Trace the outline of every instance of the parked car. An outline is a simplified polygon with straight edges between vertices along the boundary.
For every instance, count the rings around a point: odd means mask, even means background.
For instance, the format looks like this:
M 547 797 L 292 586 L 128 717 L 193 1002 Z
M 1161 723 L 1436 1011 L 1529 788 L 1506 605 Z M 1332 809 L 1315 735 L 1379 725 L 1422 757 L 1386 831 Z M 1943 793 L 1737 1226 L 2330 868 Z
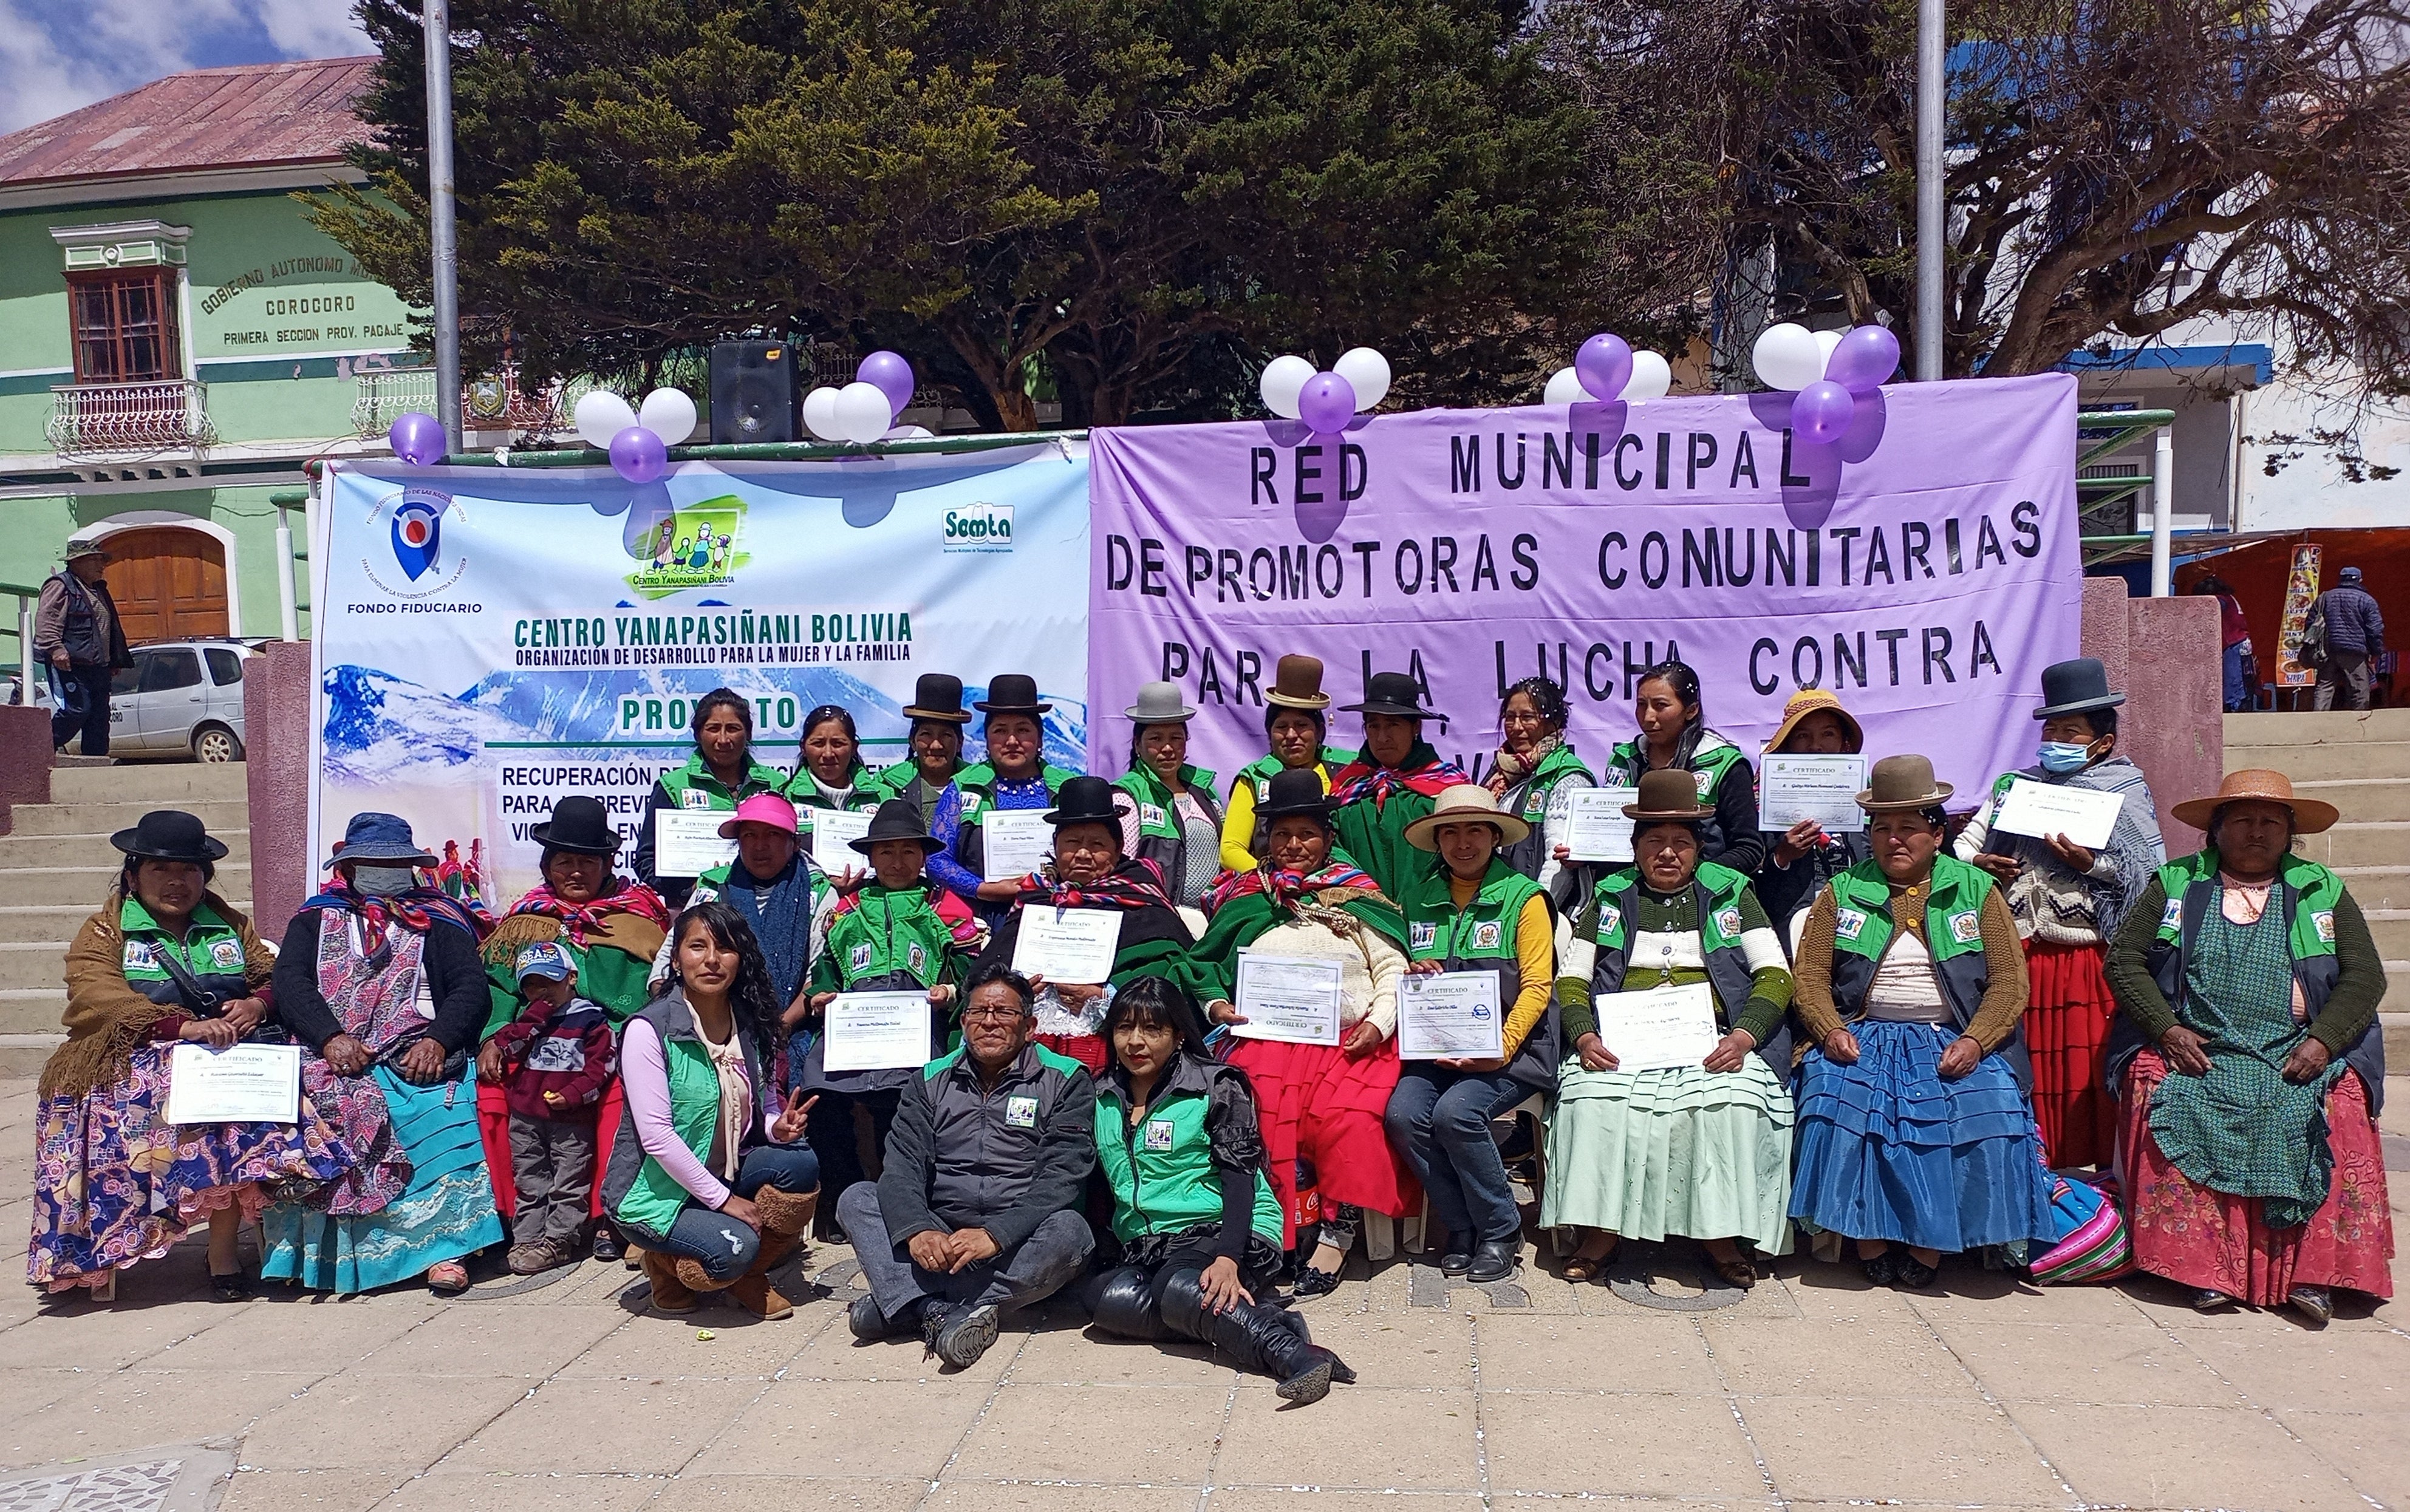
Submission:
M 111 687 L 111 755 L 133 757 L 182 757 L 207 763 L 239 762 L 244 757 L 243 663 L 255 654 L 252 644 L 231 639 L 201 638 L 147 643 L 133 648 L 134 665 L 117 673 Z

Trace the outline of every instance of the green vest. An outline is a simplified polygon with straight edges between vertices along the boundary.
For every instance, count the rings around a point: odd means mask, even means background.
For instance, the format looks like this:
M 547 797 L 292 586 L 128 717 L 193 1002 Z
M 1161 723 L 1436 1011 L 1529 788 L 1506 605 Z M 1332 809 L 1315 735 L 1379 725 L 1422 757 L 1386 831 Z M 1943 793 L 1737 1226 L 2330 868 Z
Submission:
M 873 790 L 872 785 L 878 778 L 857 760 L 852 772 L 853 781 L 850 795 L 842 806 L 826 793 L 807 768 L 800 765 L 787 781 L 784 794 L 799 808 L 845 808 L 856 810 L 874 808 L 878 801 L 894 794 Z
M 932 905 L 927 885 L 893 891 L 874 880 L 855 894 L 852 904 L 831 916 L 823 952 L 812 973 L 820 990 L 850 990 L 858 983 L 902 973 L 925 989 L 950 978 L 956 951 L 951 932 Z
M 1561 741 L 1546 755 L 1524 785 L 1519 815 L 1531 828 L 1524 838 L 1503 849 L 1509 866 L 1535 879 L 1549 859 L 1545 830 L 1547 809 L 1556 787 L 1567 777 L 1577 774 L 1594 782 L 1595 778 L 1569 741 Z
M 1473 900 L 1460 910 L 1453 903 L 1446 866 L 1435 858 L 1416 881 L 1404 902 L 1410 961 L 1440 961 L 1447 971 L 1489 971 L 1497 975 L 1500 1013 L 1510 1016 L 1523 983 L 1517 948 L 1517 926 L 1526 902 L 1541 894 L 1535 880 L 1509 867 L 1502 857 L 1494 855 Z M 1509 1065 L 1509 1075 L 1535 1085 L 1554 1086 L 1558 1056 L 1554 1003 L 1526 1039 Z
M 1710 808 L 1716 807 L 1716 792 L 1734 766 L 1749 764 L 1739 748 L 1715 731 L 1704 730 L 1687 768 L 1693 774 L 1699 803 Z M 1635 786 L 1649 768 L 1639 738 L 1616 745 L 1608 760 L 1614 785 Z M 1720 818 L 1711 817 L 1700 822 L 1700 836 L 1705 852 L 1720 855 L 1730 845 L 1732 837 L 1725 835 Z
M 1210 1098 L 1202 1089 L 1166 1088 L 1137 1127 L 1132 1127 L 1118 1087 L 1111 1077 L 1098 1079 L 1095 1105 L 1099 1162 L 1113 1196 L 1112 1231 L 1124 1244 L 1148 1235 L 1177 1233 L 1218 1221 L 1222 1209 L 1221 1188 L 1213 1165 L 1206 1119 Z M 1276 1250 L 1282 1246 L 1283 1214 L 1263 1170 L 1256 1170 L 1250 1229 Z
M 122 971 L 128 986 L 152 1002 L 190 1012 L 162 957 L 170 957 L 191 976 L 201 990 L 217 997 L 221 1004 L 252 996 L 246 979 L 246 958 L 240 932 L 205 901 L 192 912 L 181 942 L 167 933 L 138 897 L 128 895 L 122 901 L 119 921 L 123 938 Z
M 1750 885 L 1747 875 L 1713 863 L 1701 863 L 1691 887 L 1700 921 L 1701 951 L 1723 1023 L 1729 1026 L 1737 1017 L 1749 996 L 1753 979 L 1741 945 L 1742 921 L 1740 900 Z M 1631 918 L 1634 895 L 1642 883 L 1637 866 L 1625 866 L 1601 881 L 1594 894 L 1595 923 L 1591 938 L 1599 952 L 1593 973 L 1593 991 L 1620 992 L 1630 968 Z
M 1174 795 L 1151 767 L 1137 764 L 1116 780 L 1116 785 L 1135 799 L 1141 840 L 1149 838 L 1177 842 L 1185 837 L 1174 807 Z M 1219 807 L 1214 802 L 1216 773 L 1184 764 L 1180 770 L 1183 783 L 1200 797 L 1211 812 Z
M 682 768 L 662 775 L 660 780 L 673 806 L 685 809 L 733 810 L 743 798 L 758 792 L 784 793 L 789 779 L 754 758 L 748 749 L 746 775 L 733 793 L 711 772 L 698 750 Z
M 675 997 L 661 999 L 645 1011 L 661 1037 L 674 1134 L 706 1168 L 720 1105 L 719 1080 L 685 1002 Z M 665 1235 L 680 1212 L 695 1199 L 640 1146 L 631 1107 L 616 1135 L 605 1193 L 613 1217 L 655 1236 Z M 760 1058 L 741 1025 L 734 1027 L 759 1100 L 766 1085 Z M 674 1016 L 686 1032 L 672 1034 L 667 1025 Z
M 1949 1026 L 1964 1032 L 1977 1012 L 1990 981 L 1981 934 L 1981 914 L 1995 887 L 1988 873 L 1944 851 L 1936 854 L 1925 908 L 1925 941 L 1945 1002 Z M 1895 933 L 1889 881 L 1871 858 L 1844 870 L 1828 884 L 1836 901 L 1836 935 L 1831 977 L 1834 1004 L 1846 1020 L 1861 1014 L 1878 966 Z M 1998 1049 L 2026 1091 L 2031 1089 L 2030 1061 L 2018 1028 Z
M 1230 791 L 1234 794 L 1241 781 L 1252 785 L 1256 801 L 1260 804 L 1268 800 L 1270 778 L 1285 769 L 1278 757 L 1269 753 L 1246 764 L 1236 775 Z M 1326 792 L 1332 775 L 1356 760 L 1357 753 L 1324 745 L 1320 749 L 1318 763 Z

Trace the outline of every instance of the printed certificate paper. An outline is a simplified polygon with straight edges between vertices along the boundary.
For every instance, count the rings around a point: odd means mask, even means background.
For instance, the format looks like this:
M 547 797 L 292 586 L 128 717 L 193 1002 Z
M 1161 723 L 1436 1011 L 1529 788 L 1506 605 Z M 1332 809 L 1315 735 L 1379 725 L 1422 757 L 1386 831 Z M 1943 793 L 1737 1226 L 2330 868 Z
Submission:
M 810 826 L 808 848 L 814 860 L 826 872 L 836 873 L 850 869 L 867 869 L 866 856 L 851 848 L 851 843 L 866 836 L 873 815 L 866 811 L 808 809 L 803 810 Z
M 1575 788 L 1569 794 L 1567 846 L 1572 859 L 1577 862 L 1631 862 L 1634 857 L 1633 843 L 1634 821 L 1622 815 L 1621 807 L 1637 802 L 1637 789 L 1631 787 Z
M 1399 996 L 1399 1051 L 1402 1059 L 1493 1058 L 1503 1055 L 1503 1026 L 1496 973 L 1476 971 L 1402 977 Z
M 2019 778 L 2013 780 L 1993 822 L 1993 829 L 2036 837 L 2065 835 L 2074 845 L 2096 850 L 2107 844 L 2124 802 L 2121 794 Z
M 728 811 L 665 808 L 655 812 L 655 865 L 658 876 L 690 880 L 716 866 L 734 860 L 737 843 L 733 837 L 723 839 L 719 835 L 719 826 L 733 817 Z
M 1343 987 L 1343 962 L 1334 958 L 1286 958 L 1241 951 L 1237 957 L 1236 1008 L 1248 1022 L 1230 1026 L 1232 1035 L 1241 1038 L 1330 1046 L 1340 1043 Z
M 1105 984 L 1112 972 L 1124 914 L 1120 909 L 1060 908 L 1041 904 L 1024 908 L 1012 959 L 1012 968 L 1025 976 L 1042 976 L 1049 983 Z
M 931 1009 L 925 992 L 871 992 L 839 994 L 825 1009 L 823 1063 L 829 1072 L 920 1069 L 931 1059 Z
M 1053 828 L 1043 820 L 1044 809 L 1007 810 L 989 809 L 979 821 L 982 835 L 984 880 L 1015 880 L 1038 869 L 1053 847 Z
M 219 1051 L 198 1043 L 183 1042 L 173 1047 L 170 1059 L 170 1083 L 167 1114 L 169 1124 L 270 1123 L 290 1124 L 298 1121 L 300 1050 L 297 1045 L 240 1044 Z
M 1624 1072 L 1701 1066 L 1721 1037 L 1715 1025 L 1712 989 L 1705 982 L 1644 991 L 1609 994 L 1594 999 L 1600 1038 Z
M 1855 805 L 1856 794 L 1866 789 L 1866 759 L 1861 755 L 1772 755 L 1764 757 L 1760 773 L 1761 829 L 1777 836 L 1802 820 L 1813 819 L 1829 834 L 1859 833 L 1865 829 L 1865 813 Z

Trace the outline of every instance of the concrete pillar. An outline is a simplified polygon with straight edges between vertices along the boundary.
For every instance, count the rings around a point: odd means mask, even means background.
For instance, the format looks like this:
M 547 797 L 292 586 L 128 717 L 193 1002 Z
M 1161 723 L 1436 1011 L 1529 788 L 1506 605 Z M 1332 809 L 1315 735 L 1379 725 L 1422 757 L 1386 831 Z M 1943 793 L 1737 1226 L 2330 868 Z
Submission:
M 0 705 L 0 836 L 10 832 L 12 824 L 10 810 L 14 804 L 47 804 L 51 799 L 52 749 L 49 710 L 28 705 Z
M 312 692 L 312 647 L 306 642 L 278 641 L 266 644 L 247 669 L 244 682 L 246 746 L 254 925 L 265 938 L 280 938 L 287 923 L 312 890 L 313 872 L 307 834 L 310 792 L 309 732 L 314 713 Z
M 2202 845 L 2200 833 L 2173 821 L 2172 804 L 2214 791 L 2223 772 L 2220 644 L 2216 600 L 2204 597 L 2130 599 L 2121 578 L 2090 576 L 2083 584 L 2082 653 L 2102 661 L 2112 688 L 2128 695 L 2120 712 L 2120 751 L 2141 766 L 2149 781 L 2170 857 L 2189 853 Z

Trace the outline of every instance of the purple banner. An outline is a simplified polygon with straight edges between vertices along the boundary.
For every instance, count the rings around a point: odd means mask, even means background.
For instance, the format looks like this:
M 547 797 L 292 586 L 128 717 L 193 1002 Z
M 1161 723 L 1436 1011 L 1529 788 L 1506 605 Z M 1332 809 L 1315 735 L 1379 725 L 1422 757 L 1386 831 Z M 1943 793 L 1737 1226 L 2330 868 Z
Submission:
M 2081 580 L 2074 472 L 2076 382 L 2054 375 L 1890 386 L 1861 400 L 1850 435 L 1828 446 L 1792 442 L 1786 394 L 1383 415 L 1326 438 L 1282 420 L 1094 431 L 1089 695 L 1094 765 L 1117 773 L 1127 755 L 1125 708 L 1143 680 L 1169 678 L 1203 711 L 1192 726 L 1192 760 L 1227 775 L 1264 751 L 1263 694 L 1282 653 L 1318 655 L 1335 705 L 1357 701 L 1371 671 L 1412 671 L 1451 725 L 1428 732 L 1440 750 L 1471 765 L 1495 749 L 1503 687 L 1539 672 L 1564 685 L 1573 711 L 1569 735 L 1595 766 L 1634 730 L 1632 697 L 1642 668 L 1676 654 L 1699 671 L 1707 720 L 1755 756 L 1793 691 L 1829 687 L 1866 727 L 1868 755 L 1926 752 L 1970 807 L 1993 775 L 2033 760 L 2038 677 L 2044 665 L 2078 655 Z M 1357 744 L 1357 718 L 1333 711 L 1332 742 Z

